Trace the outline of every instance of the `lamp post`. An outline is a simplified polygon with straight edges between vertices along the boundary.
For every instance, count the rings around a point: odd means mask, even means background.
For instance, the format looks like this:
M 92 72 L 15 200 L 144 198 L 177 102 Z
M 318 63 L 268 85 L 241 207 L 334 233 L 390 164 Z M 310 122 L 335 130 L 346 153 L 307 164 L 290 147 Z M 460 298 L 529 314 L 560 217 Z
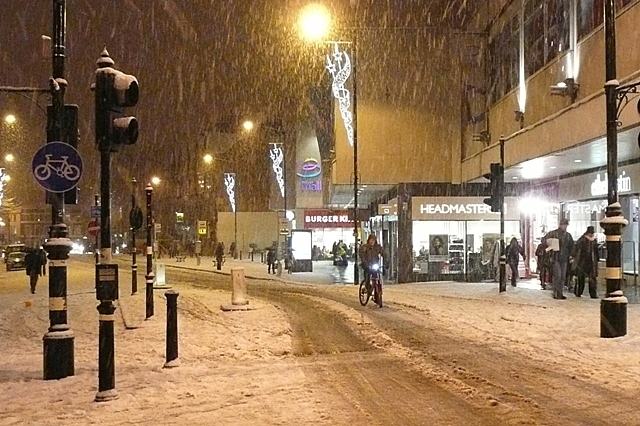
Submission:
M 237 246 L 237 216 L 236 193 L 236 173 L 224 173 L 224 181 L 225 187 L 234 216 L 234 243 L 235 249 L 232 253 L 235 259 L 236 256 Z
M 346 130 L 348 139 L 353 148 L 353 211 L 354 261 L 354 284 L 359 285 L 359 273 L 358 250 L 359 246 L 358 189 L 359 178 L 358 157 L 357 106 L 357 70 L 358 34 L 355 30 L 352 42 L 329 42 L 334 45 L 333 60 L 327 55 L 327 67 L 333 78 L 332 91 L 337 101 Z M 327 10 L 321 6 L 313 4 L 302 10 L 300 22 L 304 37 L 310 40 L 322 39 L 328 33 L 330 26 L 330 18 Z M 351 59 L 346 51 L 340 51 L 338 47 L 341 44 L 351 44 L 353 48 L 353 54 Z M 345 88 L 345 84 L 350 76 L 352 76 L 352 95 L 350 100 L 348 89 Z M 352 103 L 352 111 L 348 110 Z
M 618 201 L 618 188 L 617 184 L 618 170 L 617 134 L 619 104 L 617 103 L 619 84 L 616 78 L 615 7 L 615 0 L 604 0 L 605 51 L 605 76 L 607 155 L 608 205 L 606 211 L 606 216 L 600 223 L 605 232 L 606 238 L 606 296 L 601 302 L 601 322 L 600 333 L 602 338 L 618 337 L 626 335 L 627 329 L 627 300 L 621 289 L 622 276 L 621 265 L 621 237 L 623 229 L 628 223 L 622 213 L 621 205 Z

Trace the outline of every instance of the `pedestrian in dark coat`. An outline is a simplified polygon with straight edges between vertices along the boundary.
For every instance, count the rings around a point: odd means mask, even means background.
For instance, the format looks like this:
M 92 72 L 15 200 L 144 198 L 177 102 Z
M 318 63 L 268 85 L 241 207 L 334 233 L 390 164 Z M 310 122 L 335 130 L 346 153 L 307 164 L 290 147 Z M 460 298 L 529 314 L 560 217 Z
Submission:
M 585 281 L 588 281 L 588 285 L 589 293 L 591 298 L 597 298 L 597 289 L 598 255 L 598 248 L 595 236 L 595 230 L 593 226 L 589 226 L 586 231 L 577 241 L 575 245 L 574 256 L 574 260 L 577 272 L 577 284 L 574 289 L 574 293 L 576 297 L 581 297 L 584 291 L 585 285 Z
M 276 261 L 277 253 L 276 247 L 272 246 L 270 247 L 269 247 L 267 251 L 267 255 L 268 273 L 271 274 L 271 273 L 276 274 Z
M 216 247 L 214 255 L 215 255 L 216 263 L 216 268 L 217 270 L 221 270 L 222 262 L 223 264 L 224 254 L 224 250 L 225 250 L 223 242 L 219 242 Z
M 567 299 L 563 294 L 563 289 L 567 275 L 567 269 L 573 249 L 574 241 L 567 229 L 569 223 L 568 219 L 562 219 L 558 228 L 548 233 L 543 239 L 547 251 L 550 255 L 553 286 L 554 291 L 553 296 L 554 299 Z
M 25 257 L 25 263 L 26 273 L 29 277 L 30 285 L 30 290 L 32 294 L 35 294 L 37 283 L 39 277 L 42 273 L 42 261 L 39 252 L 31 248 L 27 253 Z
M 521 255 L 525 261 L 526 260 L 524 250 L 515 237 L 513 237 L 507 249 L 507 262 L 511 269 L 511 285 L 515 287 L 516 286 L 516 282 L 519 277 L 518 269 L 519 265 L 519 259 Z

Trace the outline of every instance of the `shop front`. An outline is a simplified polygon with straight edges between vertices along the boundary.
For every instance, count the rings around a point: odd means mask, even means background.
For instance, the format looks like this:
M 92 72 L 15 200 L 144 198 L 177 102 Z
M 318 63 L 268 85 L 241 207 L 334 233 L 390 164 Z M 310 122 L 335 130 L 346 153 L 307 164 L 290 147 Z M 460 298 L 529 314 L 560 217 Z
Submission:
M 576 241 L 585 232 L 588 226 L 593 226 L 596 231 L 596 237 L 602 249 L 599 253 L 602 261 L 605 257 L 604 245 L 605 239 L 604 232 L 600 225 L 601 220 L 605 217 L 607 202 L 607 179 L 605 170 L 584 175 L 567 178 L 560 181 L 561 216 L 569 219 L 568 230 Z M 617 181 L 618 193 L 623 215 L 629 223 L 623 230 L 622 241 L 622 257 L 623 271 L 628 274 L 637 274 L 640 255 L 640 229 L 638 225 L 638 215 L 640 203 L 640 164 L 634 164 L 620 167 Z
M 335 244 L 345 243 L 345 250 L 349 253 L 353 253 L 353 247 L 355 243 L 353 233 L 353 220 L 351 220 L 351 213 L 345 210 L 314 209 L 314 210 L 304 210 L 304 229 L 308 229 L 312 231 L 312 246 L 314 249 L 314 260 L 330 258 Z
M 491 212 L 490 207 L 484 203 L 482 197 L 411 197 L 413 262 L 414 281 L 450 280 L 463 281 L 475 281 L 494 278 L 498 264 L 500 232 L 500 214 Z M 519 206 L 515 197 L 505 197 L 505 245 L 515 236 L 522 244 Z

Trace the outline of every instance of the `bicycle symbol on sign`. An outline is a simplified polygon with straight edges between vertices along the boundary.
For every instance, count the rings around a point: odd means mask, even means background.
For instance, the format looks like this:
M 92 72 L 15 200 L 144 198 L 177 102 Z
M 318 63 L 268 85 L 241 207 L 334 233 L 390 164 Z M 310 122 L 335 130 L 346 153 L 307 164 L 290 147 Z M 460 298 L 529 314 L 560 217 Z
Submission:
M 68 156 L 61 156 L 60 159 L 51 159 L 52 154 L 45 154 L 46 160 L 45 164 L 38 165 L 34 170 L 34 176 L 41 181 L 47 181 L 51 176 L 52 172 L 55 172 L 57 176 L 61 177 L 70 181 L 74 181 L 79 179 L 81 175 L 79 167 L 68 163 Z

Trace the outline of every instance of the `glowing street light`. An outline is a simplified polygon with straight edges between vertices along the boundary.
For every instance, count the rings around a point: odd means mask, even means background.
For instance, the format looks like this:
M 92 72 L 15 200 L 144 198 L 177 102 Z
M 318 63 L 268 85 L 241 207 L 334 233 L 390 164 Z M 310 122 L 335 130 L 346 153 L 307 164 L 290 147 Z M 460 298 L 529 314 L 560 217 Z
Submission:
M 252 121 L 248 120 L 242 124 L 244 130 L 246 131 L 250 131 L 253 129 L 254 125 L 254 124 Z
M 322 40 L 328 34 L 331 24 L 331 17 L 329 12 L 325 6 L 315 3 L 311 3 L 302 9 L 300 13 L 299 20 L 300 32 L 302 37 L 307 40 L 314 41 Z
M 351 58 L 346 51 L 339 50 L 339 45 L 345 42 L 331 42 L 334 46 L 334 51 L 332 55 L 327 55 L 327 63 L 326 67 L 332 77 L 332 92 L 338 103 L 347 135 L 348 142 L 353 148 L 353 217 L 354 225 L 353 234 L 355 242 L 354 247 L 354 284 L 359 284 L 359 268 L 358 255 L 359 243 L 358 196 L 360 192 L 358 188 L 358 149 L 357 126 L 357 91 L 358 83 L 356 75 L 358 35 L 356 31 L 353 35 L 352 46 L 353 54 Z M 304 37 L 309 40 L 316 40 L 324 38 L 328 33 L 330 25 L 330 19 L 329 12 L 322 6 L 315 4 L 310 4 L 302 10 L 300 17 L 300 26 Z M 344 86 L 350 77 L 352 82 L 352 94 Z
M 10 125 L 15 123 L 16 121 L 16 117 L 12 114 L 7 114 L 5 117 L 5 122 Z
M 203 157 L 204 162 L 207 164 L 211 164 L 213 160 L 213 156 L 210 154 L 205 154 Z
M 5 161 L 8 162 L 12 162 L 16 159 L 15 158 L 13 154 L 7 154 L 5 157 Z
M 155 176 L 153 176 L 151 180 L 151 183 L 156 186 L 160 184 L 161 180 L 159 177 Z

